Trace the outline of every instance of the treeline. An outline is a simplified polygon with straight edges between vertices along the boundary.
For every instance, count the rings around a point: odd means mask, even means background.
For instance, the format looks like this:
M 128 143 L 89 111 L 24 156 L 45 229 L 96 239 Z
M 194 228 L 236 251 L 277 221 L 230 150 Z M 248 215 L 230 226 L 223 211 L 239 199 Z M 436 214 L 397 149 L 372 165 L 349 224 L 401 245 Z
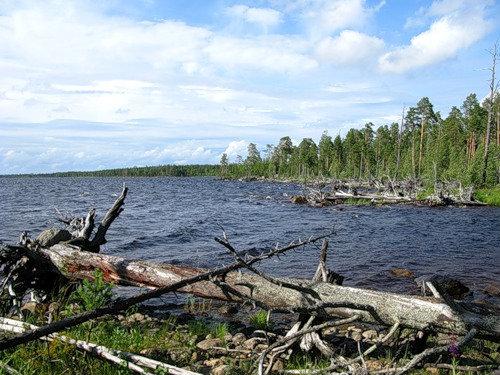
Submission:
M 226 154 L 222 155 L 220 166 L 221 176 L 228 177 L 260 176 L 270 178 L 282 178 L 311 179 L 324 177 L 343 179 L 381 179 L 388 178 L 395 179 L 416 178 L 427 182 L 456 180 L 468 185 L 472 184 L 478 186 L 499 184 L 500 174 L 500 95 L 496 94 L 492 107 L 489 99 L 480 104 L 475 94 L 470 94 L 465 100 L 460 108 L 454 106 L 445 119 L 435 110 L 428 97 L 424 97 L 413 107 L 408 108 L 400 122 L 375 128 L 372 123 L 368 123 L 361 129 L 350 129 L 343 139 L 338 135 L 334 138 L 325 131 L 317 145 L 312 138 L 305 138 L 295 146 L 289 136 L 282 137 L 276 146 L 268 144 L 262 155 L 252 142 L 248 147 L 248 157 L 238 163 L 230 164 Z M 490 129 L 486 126 L 490 117 Z
M 61 172 L 46 174 L 43 176 L 66 177 L 146 177 L 169 176 L 179 177 L 200 176 L 216 176 L 220 174 L 220 168 L 218 165 L 206 164 L 199 164 L 195 165 L 165 165 L 157 166 L 135 167 L 102 170 L 96 171 L 83 171 Z

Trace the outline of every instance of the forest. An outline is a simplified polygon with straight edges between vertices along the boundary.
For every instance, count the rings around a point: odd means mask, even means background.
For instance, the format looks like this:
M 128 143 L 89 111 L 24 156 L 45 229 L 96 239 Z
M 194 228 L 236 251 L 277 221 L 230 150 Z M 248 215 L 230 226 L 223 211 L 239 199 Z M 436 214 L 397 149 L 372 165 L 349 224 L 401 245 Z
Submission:
M 349 179 L 396 179 L 417 178 L 428 184 L 438 181 L 458 181 L 466 185 L 491 186 L 499 183 L 500 169 L 500 96 L 496 95 L 490 115 L 490 128 L 488 124 L 490 100 L 480 103 L 475 94 L 470 94 L 459 108 L 453 107 L 447 117 L 443 118 L 427 97 L 420 99 L 416 105 L 407 109 L 399 122 L 375 128 L 372 123 L 367 123 L 362 129 L 351 128 L 343 139 L 340 135 L 333 137 L 325 131 L 317 145 L 312 138 L 305 138 L 295 146 L 289 136 L 281 137 L 277 146 L 267 145 L 262 157 L 255 144 L 250 142 L 246 159 L 234 164 L 229 164 L 226 155 L 221 156 L 221 175 L 229 177 L 254 176 L 263 176 L 273 178 L 286 178 L 311 179 L 324 178 Z
M 289 136 L 282 137 L 276 145 L 268 145 L 260 151 L 255 143 L 249 143 L 247 157 L 238 155 L 235 162 L 230 162 L 227 154 L 222 154 L 219 165 L 168 165 L 125 168 L 86 172 L 64 172 L 52 174 L 56 176 L 220 176 L 224 178 L 246 178 L 255 177 L 281 180 L 288 179 L 307 181 L 330 178 L 341 179 L 384 179 L 401 180 L 411 178 L 420 180 L 426 185 L 431 185 L 437 181 L 458 181 L 464 185 L 480 187 L 498 185 L 500 177 L 500 95 L 495 95 L 493 102 L 487 98 L 481 103 L 475 94 L 469 94 L 460 107 L 453 107 L 446 118 L 439 113 L 427 97 L 420 99 L 417 104 L 403 111 L 400 122 L 375 127 L 371 122 L 360 128 L 351 128 L 344 137 L 330 135 L 326 129 L 317 144 L 312 138 L 305 138 L 298 144 L 294 144 Z

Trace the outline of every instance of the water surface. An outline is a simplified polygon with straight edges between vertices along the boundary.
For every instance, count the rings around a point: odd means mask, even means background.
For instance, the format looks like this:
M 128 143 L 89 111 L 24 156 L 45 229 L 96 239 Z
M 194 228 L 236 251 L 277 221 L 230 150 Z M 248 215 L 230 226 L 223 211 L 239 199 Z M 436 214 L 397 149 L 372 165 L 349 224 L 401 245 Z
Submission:
M 276 244 L 323 233 L 335 229 L 336 234 L 331 237 L 328 266 L 347 277 L 344 284 L 393 291 L 416 292 L 412 280 L 393 278 L 388 271 L 396 267 L 408 268 L 417 275 L 439 273 L 458 277 L 474 289 L 480 289 L 490 282 L 500 279 L 500 209 L 491 207 L 461 208 L 436 208 L 405 206 L 340 206 L 324 208 L 315 208 L 289 203 L 289 196 L 300 192 L 301 187 L 293 184 L 257 182 L 223 181 L 212 178 L 0 178 L 0 240 L 11 243 L 16 242 L 22 230 L 28 230 L 35 237 L 41 229 L 56 225 L 56 209 L 83 217 L 91 206 L 102 216 L 119 194 L 124 183 L 130 188 L 124 211 L 108 233 L 108 244 L 103 248 L 104 253 L 128 258 L 144 259 L 213 268 L 233 261 L 213 239 L 224 228 L 237 249 L 258 253 Z M 319 250 L 316 246 L 309 246 L 268 262 L 261 267 L 272 274 L 299 277 L 311 277 L 316 267 Z

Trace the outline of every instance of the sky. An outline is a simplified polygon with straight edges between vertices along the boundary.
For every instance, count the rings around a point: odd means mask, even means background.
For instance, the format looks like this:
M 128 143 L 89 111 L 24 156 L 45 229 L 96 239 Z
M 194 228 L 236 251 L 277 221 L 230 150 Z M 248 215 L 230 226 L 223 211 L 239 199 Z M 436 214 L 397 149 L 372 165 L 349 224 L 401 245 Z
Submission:
M 288 134 L 296 143 L 306 136 L 317 141 L 325 129 L 331 136 L 344 135 L 349 128 L 372 122 L 377 126 L 399 120 L 403 106 L 412 106 L 426 95 L 445 117 L 453 105 L 460 106 L 467 95 L 474 91 L 481 99 L 487 95 L 490 58 L 488 51 L 499 37 L 500 5 L 493 0 L 245 0 L 232 1 L 220 0 L 58 0 L 0 0 L 0 174 L 31 173 L 169 164 L 217 163 L 224 151 L 232 161 L 239 155 L 245 156 L 248 143 L 255 142 L 261 150 Z

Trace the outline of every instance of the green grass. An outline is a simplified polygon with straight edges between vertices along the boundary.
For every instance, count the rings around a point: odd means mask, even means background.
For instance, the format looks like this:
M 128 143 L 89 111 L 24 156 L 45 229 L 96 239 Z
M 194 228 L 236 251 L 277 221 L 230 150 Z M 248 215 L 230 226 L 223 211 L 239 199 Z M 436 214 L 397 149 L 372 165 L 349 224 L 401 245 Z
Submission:
M 497 186 L 489 188 L 478 189 L 475 193 L 474 195 L 475 199 L 486 204 L 494 206 L 500 206 L 500 185 L 497 185 Z
M 265 330 L 271 327 L 272 326 L 271 322 L 267 322 L 267 317 L 268 313 L 264 310 L 259 310 L 259 311 L 252 315 L 251 315 L 249 320 L 252 325 L 257 329 L 261 330 Z

